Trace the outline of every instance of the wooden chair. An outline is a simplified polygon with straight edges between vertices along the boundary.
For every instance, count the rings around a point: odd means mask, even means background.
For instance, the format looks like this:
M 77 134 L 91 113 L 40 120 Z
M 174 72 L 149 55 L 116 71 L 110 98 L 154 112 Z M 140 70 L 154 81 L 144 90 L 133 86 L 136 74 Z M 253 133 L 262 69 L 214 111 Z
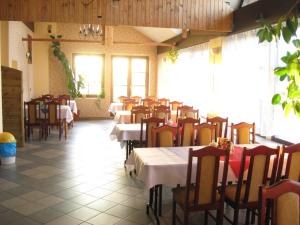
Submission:
M 37 101 L 30 101 L 28 102 L 24 102 L 24 111 L 25 119 L 24 117 L 25 132 L 25 136 L 26 140 L 30 138 L 30 134 L 34 133 L 33 132 L 33 128 L 38 128 L 39 130 L 39 139 L 40 141 L 43 135 L 43 121 L 41 118 L 40 103 Z
M 46 95 L 42 95 L 42 99 L 45 101 L 51 101 L 54 97 L 54 95 L 50 94 L 44 94 Z
M 281 157 L 280 155 L 279 168 L 278 166 L 277 181 L 278 181 L 283 178 L 284 179 L 288 179 L 300 182 L 300 143 L 286 147 L 283 147 Z M 284 166 L 284 162 L 286 162 L 286 165 L 284 169 Z
M 223 225 L 224 200 L 224 196 L 227 178 L 229 155 L 229 149 L 225 150 L 220 149 L 210 146 L 197 150 L 189 149 L 189 155 L 186 186 L 184 187 L 178 187 L 172 190 L 173 194 L 172 224 L 176 225 L 176 217 L 179 221 L 180 219 L 176 214 L 176 204 L 178 204 L 183 211 L 183 224 L 188 225 L 189 217 L 189 213 L 197 211 L 205 211 L 205 225 L 208 221 L 208 215 L 212 216 L 209 210 L 217 210 L 216 225 Z M 224 166 L 222 171 L 219 171 L 219 166 L 221 157 L 224 162 Z M 196 174 L 196 180 L 192 179 L 192 174 Z M 218 186 L 219 182 L 219 178 L 221 178 L 220 186 Z M 197 167 L 193 165 L 196 163 Z
M 218 137 L 227 138 L 228 121 L 228 118 L 214 117 L 210 118 L 207 118 L 207 123 L 213 124 L 216 125 L 216 131 L 215 140 L 216 142 Z
M 162 125 L 164 126 L 157 127 L 152 129 L 153 137 L 153 142 L 154 142 L 156 147 L 170 147 L 177 146 L 178 136 L 178 128 L 167 125 Z
M 126 96 L 119 96 L 118 98 L 119 102 L 124 103 L 124 101 L 130 99 Z
M 46 103 L 47 109 L 46 117 L 45 130 L 45 138 L 47 138 L 49 134 L 50 128 L 56 126 L 59 132 L 59 140 L 61 140 L 61 137 L 63 133 L 64 123 L 64 122 L 61 118 L 61 104 L 60 104 L 56 102 L 48 102 L 50 103 Z M 65 134 L 65 140 L 66 138 L 66 132 Z
M 180 145 L 183 146 L 192 146 L 195 144 L 194 135 L 194 129 L 195 125 L 200 123 L 200 120 L 198 120 L 191 118 L 187 118 L 185 119 L 179 119 L 178 121 L 178 125 L 181 130 L 180 141 Z
M 58 98 L 62 105 L 69 105 L 70 107 L 70 102 L 71 98 L 70 95 L 59 95 Z
M 151 117 L 150 116 L 150 109 L 145 107 L 143 109 L 141 108 L 134 107 L 131 111 L 131 123 L 141 123 L 141 120 L 147 118 Z
M 171 110 L 176 110 L 177 112 L 177 109 L 183 105 L 183 103 L 178 101 L 172 101 L 168 104 L 171 106 Z
M 177 122 L 179 118 L 183 118 L 181 119 L 187 118 L 191 118 L 198 119 L 199 117 L 199 111 L 197 109 L 193 109 L 193 106 L 182 106 L 177 108 L 177 112 L 176 116 L 177 120 Z
M 244 122 L 240 122 L 242 123 L 234 124 L 232 122 L 231 127 L 231 141 L 236 144 L 246 144 L 255 143 L 255 123 L 251 124 L 246 123 Z
M 206 123 L 202 123 L 195 126 L 196 136 L 196 145 L 199 146 L 204 145 L 208 145 L 212 142 L 214 141 L 214 136 L 216 129 L 216 125 L 214 125 Z
M 148 107 L 152 110 L 154 110 L 154 107 L 159 105 L 159 103 L 151 99 L 147 98 L 148 99 L 142 99 L 142 105 L 146 107 Z
M 259 187 L 262 185 L 267 185 L 267 180 L 270 184 L 274 183 L 276 175 L 276 170 L 278 165 L 279 151 L 279 147 L 274 149 L 266 146 L 260 146 L 250 149 L 244 148 L 242 157 L 241 161 L 240 170 L 239 176 L 237 184 L 228 185 L 225 190 L 225 202 L 233 208 L 234 212 L 233 221 L 231 221 L 226 215 L 225 217 L 230 223 L 236 225 L 238 224 L 239 212 L 240 209 L 246 209 L 246 223 L 244 224 L 249 224 L 250 215 L 251 211 L 253 216 L 252 220 L 254 220 L 255 211 L 259 209 Z M 268 179 L 268 175 L 270 167 L 270 160 L 273 156 L 273 164 L 271 176 L 269 182 Z M 244 171 L 248 171 L 246 176 Z
M 164 119 L 162 119 L 154 117 L 148 117 L 150 118 L 142 119 L 141 120 L 141 126 L 140 139 L 140 143 L 142 147 L 144 142 L 145 147 L 151 147 L 155 146 L 153 142 L 152 130 L 160 125 L 164 125 L 165 122 Z M 143 141 L 144 139 L 143 133 L 144 128 L 144 124 L 146 126 L 145 137 L 145 142 Z
M 127 111 L 131 111 L 133 108 L 133 107 L 137 105 L 136 101 L 132 99 L 126 99 L 128 100 L 124 100 L 123 105 L 123 110 Z
M 154 106 L 154 110 L 153 113 L 154 117 L 165 119 L 166 123 L 171 117 L 171 112 L 169 107 L 167 106 L 161 105 L 159 106 Z
M 139 96 L 132 96 L 129 98 L 135 100 L 135 101 L 137 104 L 138 106 L 141 102 L 141 99 L 143 99 Z
M 159 100 L 158 98 L 158 103 L 159 101 L 160 105 L 165 106 L 169 106 L 169 104 L 170 100 L 165 98 L 160 98 Z
M 271 224 L 282 225 L 300 225 L 300 183 L 290 180 L 283 180 L 278 183 L 272 186 L 268 187 L 260 187 L 260 217 L 259 221 L 260 221 L 259 225 L 265 225 L 269 215 L 268 211 L 270 210 L 267 208 L 271 206 Z

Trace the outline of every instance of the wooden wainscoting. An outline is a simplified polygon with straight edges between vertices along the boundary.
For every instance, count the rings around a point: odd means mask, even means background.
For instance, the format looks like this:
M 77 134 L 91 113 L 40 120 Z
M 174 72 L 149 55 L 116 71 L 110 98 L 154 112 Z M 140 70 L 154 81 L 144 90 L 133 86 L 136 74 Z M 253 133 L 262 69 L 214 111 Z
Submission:
M 17 146 L 24 146 L 25 139 L 24 124 L 24 111 L 23 104 L 22 81 L 22 72 L 18 70 L 12 68 L 1 66 L 2 78 L 2 100 L 3 122 L 3 131 L 9 132 L 13 134 L 17 141 Z

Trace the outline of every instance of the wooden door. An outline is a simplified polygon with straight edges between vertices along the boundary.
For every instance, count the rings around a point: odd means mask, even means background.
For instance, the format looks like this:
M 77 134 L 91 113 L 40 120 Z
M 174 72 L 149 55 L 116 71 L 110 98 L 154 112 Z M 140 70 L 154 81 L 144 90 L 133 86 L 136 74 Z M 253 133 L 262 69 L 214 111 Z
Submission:
M 24 114 L 22 89 L 22 72 L 18 70 L 12 68 L 1 66 L 2 76 L 2 100 L 3 122 L 3 131 L 12 133 L 15 137 L 17 141 L 17 146 L 24 146 L 25 137 L 24 133 Z

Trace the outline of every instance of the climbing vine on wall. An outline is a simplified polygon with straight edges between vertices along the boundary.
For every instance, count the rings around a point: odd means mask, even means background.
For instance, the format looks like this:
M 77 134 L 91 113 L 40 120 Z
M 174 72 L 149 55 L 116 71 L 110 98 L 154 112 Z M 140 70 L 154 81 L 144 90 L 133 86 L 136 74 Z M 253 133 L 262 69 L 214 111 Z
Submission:
M 63 67 L 67 80 L 67 88 L 70 95 L 73 98 L 81 97 L 82 96 L 80 92 L 80 91 L 84 86 L 84 80 L 82 76 L 79 76 L 79 80 L 77 82 L 75 79 L 74 73 L 70 64 L 64 53 L 60 48 L 61 46 L 59 41 L 56 41 L 62 38 L 62 35 L 56 35 L 58 36 L 50 35 L 50 37 L 54 40 L 52 43 L 51 47 L 53 54 L 60 62 Z

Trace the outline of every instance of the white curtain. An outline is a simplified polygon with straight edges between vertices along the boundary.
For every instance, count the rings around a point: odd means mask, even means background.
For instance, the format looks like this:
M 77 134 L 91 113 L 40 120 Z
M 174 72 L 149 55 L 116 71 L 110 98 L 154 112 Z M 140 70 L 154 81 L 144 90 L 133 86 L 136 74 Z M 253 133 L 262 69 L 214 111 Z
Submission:
M 292 45 L 286 45 L 283 41 L 270 43 L 263 43 L 259 44 L 256 35 L 257 30 L 247 32 L 230 36 L 224 38 L 222 46 L 222 60 L 221 64 L 209 64 L 208 44 L 204 44 L 189 48 L 179 51 L 179 58 L 175 65 L 165 61 L 165 55 L 159 55 L 158 84 L 158 93 L 159 97 L 167 97 L 173 100 L 180 100 L 189 105 L 192 105 L 199 109 L 201 115 L 205 116 L 209 113 L 217 114 L 224 117 L 228 117 L 231 122 L 236 123 L 244 121 L 249 123 L 256 122 L 256 132 L 264 136 L 270 136 L 274 135 L 287 141 L 296 142 L 300 139 L 300 132 L 298 132 L 300 125 L 300 119 L 292 115 L 288 118 L 283 117 L 283 112 L 280 106 L 272 106 L 271 101 L 273 95 L 277 92 L 284 92 L 286 87 L 273 73 L 274 68 L 280 64 L 280 58 L 289 50 L 293 51 Z

